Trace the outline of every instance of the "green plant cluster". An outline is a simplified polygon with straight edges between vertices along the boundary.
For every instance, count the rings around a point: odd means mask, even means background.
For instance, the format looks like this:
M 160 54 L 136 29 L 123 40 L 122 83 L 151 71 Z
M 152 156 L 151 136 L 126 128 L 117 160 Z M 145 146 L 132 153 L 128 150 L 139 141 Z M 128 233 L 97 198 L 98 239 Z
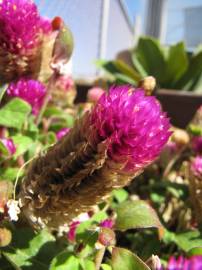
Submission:
M 117 59 L 109 61 L 101 60 L 97 60 L 97 66 L 107 72 L 110 81 L 123 84 L 124 83 L 135 85 L 137 84 L 139 80 L 147 76 L 154 76 L 157 81 L 157 86 L 161 88 L 192 91 L 197 92 L 202 92 L 202 47 L 200 46 L 192 53 L 188 52 L 183 41 L 170 46 L 161 45 L 157 39 L 150 37 L 140 37 L 136 47 L 128 51 L 129 56 L 127 60 Z

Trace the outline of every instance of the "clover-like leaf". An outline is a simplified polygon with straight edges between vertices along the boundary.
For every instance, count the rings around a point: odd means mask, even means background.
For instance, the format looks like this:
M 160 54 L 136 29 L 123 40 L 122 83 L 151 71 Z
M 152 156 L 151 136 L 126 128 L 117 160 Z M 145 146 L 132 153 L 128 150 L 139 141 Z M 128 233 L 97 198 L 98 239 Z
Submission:
M 150 269 L 138 256 L 126 249 L 114 247 L 112 253 L 112 263 L 111 261 L 112 269 L 115 270 L 150 270 Z
M 142 200 L 138 200 L 136 201 L 126 201 L 120 204 L 116 209 L 117 216 L 116 225 L 116 229 L 119 230 L 124 231 L 129 229 L 150 228 L 155 227 L 153 228 L 158 228 L 160 236 L 162 236 L 163 228 L 161 223 L 154 209 L 148 204 Z

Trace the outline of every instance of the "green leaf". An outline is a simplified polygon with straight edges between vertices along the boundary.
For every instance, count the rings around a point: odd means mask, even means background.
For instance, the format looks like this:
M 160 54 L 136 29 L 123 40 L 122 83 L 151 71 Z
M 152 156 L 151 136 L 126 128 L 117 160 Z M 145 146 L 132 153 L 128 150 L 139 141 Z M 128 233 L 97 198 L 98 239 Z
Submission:
M 188 256 L 201 255 L 202 255 L 202 246 L 198 247 L 196 247 L 189 250 L 188 252 Z
M 14 98 L 3 107 L 0 110 L 0 125 L 7 127 L 13 127 L 11 128 L 21 129 L 28 116 L 28 115 L 31 111 L 31 109 L 30 105 L 26 102 L 18 98 Z
M 158 41 L 158 40 L 155 39 L 150 37 L 141 37 L 138 42 L 138 44 L 134 52 L 133 52 L 135 55 L 138 61 L 142 66 L 142 67 L 148 75 L 151 75 L 155 77 L 160 84 L 165 74 L 166 62 L 164 57 L 163 50 L 160 45 Z M 137 68 L 139 67 L 134 66 Z
M 118 84 L 128 84 L 135 85 L 138 83 L 131 78 L 124 74 L 118 73 L 114 73 L 114 76 L 116 80 L 117 85 Z
M 13 232 L 13 239 L 10 245 L 3 250 L 3 254 L 9 259 L 9 261 L 16 265 L 20 268 L 25 269 L 36 270 L 34 269 L 41 270 L 47 270 L 51 260 L 60 249 L 56 244 L 55 239 L 50 233 L 45 230 L 42 231 L 36 235 L 31 229 L 27 228 L 25 229 L 17 228 L 17 230 Z
M 183 42 L 180 42 L 176 44 L 169 47 L 168 56 L 166 66 L 166 70 L 164 78 L 164 86 L 168 88 L 175 88 L 175 84 L 188 68 L 188 58 L 185 50 L 185 46 Z
M 121 60 L 114 60 L 113 63 L 115 67 L 116 67 L 120 74 L 121 73 L 122 73 L 130 78 L 134 80 L 134 82 L 138 82 L 141 78 L 141 76 L 132 68 Z
M 17 149 L 14 156 L 15 158 L 19 156 L 20 155 L 24 154 L 32 145 L 33 141 L 30 137 L 24 136 L 20 134 L 13 136 L 12 138 L 15 145 Z
M 186 252 L 187 252 L 191 249 L 197 247 L 202 247 L 202 239 L 200 231 L 196 230 L 192 230 L 194 231 L 189 231 L 182 233 L 178 233 L 176 234 L 169 231 L 165 231 L 165 233 L 163 237 L 163 241 L 167 244 L 170 243 L 174 243 L 181 249 Z
M 128 196 L 128 192 L 124 189 L 123 188 L 119 189 L 115 189 L 112 193 L 115 199 L 120 203 L 126 200 L 127 200 Z
M 112 270 L 111 266 L 106 264 L 101 264 L 101 269 L 104 270 Z
M 82 266 L 82 270 L 96 270 L 95 265 L 96 264 L 92 261 L 87 259 L 80 259 L 80 265 Z
M 7 89 L 8 85 L 6 84 L 4 84 L 0 86 L 0 104 L 1 102 L 3 97 Z
M 132 68 L 122 61 L 120 60 L 108 61 L 102 60 L 98 60 L 96 63 L 96 65 L 100 68 L 104 69 L 107 73 L 113 76 L 113 77 L 117 82 L 118 83 L 126 83 L 134 85 L 136 85 L 139 80 L 141 79 L 141 76 Z
M 64 251 L 55 257 L 52 261 L 49 269 L 52 270 L 80 270 L 80 265 L 79 258 L 78 258 L 72 253 L 68 251 Z
M 131 56 L 133 64 L 136 69 L 140 74 L 142 77 L 143 78 L 147 76 L 148 76 L 148 74 L 144 68 L 141 64 L 137 57 L 135 53 L 135 51 L 134 49 L 131 53 Z
M 112 269 L 115 270 L 150 270 L 150 269 L 138 256 L 127 250 L 122 248 L 120 248 L 114 247 L 112 253 Z
M 202 127 L 197 125 L 191 124 L 188 126 L 188 130 L 192 135 L 197 136 L 201 136 L 202 134 Z
M 130 229 L 147 228 L 151 228 L 153 227 L 162 230 L 162 226 L 154 209 L 145 202 L 141 200 L 136 200 L 138 201 L 126 201 L 120 204 L 116 209 L 117 216 L 116 223 L 116 229 L 119 230 L 124 231 Z
M 1 179 L 5 180 L 14 181 L 16 178 L 18 171 L 19 173 L 19 168 L 15 168 L 10 167 L 6 168 L 3 171 L 2 169 L 1 176 L 0 174 Z M 23 170 L 20 175 L 21 176 L 23 172 Z
M 4 142 L 0 141 L 0 153 L 7 156 L 8 154 L 9 156 L 9 152 L 7 148 L 3 143 Z
M 201 233 L 197 230 L 193 231 L 191 231 L 183 233 L 177 234 L 176 237 L 176 242 L 179 247 L 183 250 L 187 252 L 188 251 L 192 248 L 202 246 L 202 240 Z
M 196 84 L 196 80 L 202 72 L 202 50 L 200 50 L 192 56 L 190 60 L 189 66 L 187 70 L 179 81 L 175 85 L 177 89 L 190 90 L 192 90 L 195 84 Z

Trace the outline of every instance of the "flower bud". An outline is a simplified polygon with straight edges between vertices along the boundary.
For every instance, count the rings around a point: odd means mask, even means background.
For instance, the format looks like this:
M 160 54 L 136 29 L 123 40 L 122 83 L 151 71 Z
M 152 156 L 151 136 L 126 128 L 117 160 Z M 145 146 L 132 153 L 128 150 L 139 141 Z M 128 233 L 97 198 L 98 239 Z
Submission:
M 12 139 L 8 138 L 0 138 L 0 140 L 4 145 L 7 149 L 10 155 L 12 155 L 16 152 L 16 148 L 14 144 Z
M 12 235 L 10 231 L 6 228 L 0 228 L 0 247 L 4 247 L 10 244 L 10 243 L 12 239 Z
M 138 87 L 143 88 L 145 92 L 146 95 L 150 96 L 154 90 L 156 86 L 156 79 L 154 77 L 150 76 L 146 77 L 142 80 L 139 82 Z
M 109 228 L 104 227 L 103 229 L 102 227 L 99 233 L 98 240 L 100 244 L 106 247 L 110 246 L 114 246 L 116 242 L 116 237 L 114 231 Z
M 99 87 L 94 87 L 90 89 L 89 89 L 87 94 L 87 98 L 88 102 L 93 102 L 93 103 L 98 101 L 99 99 L 105 91 L 103 89 Z
M 187 145 L 189 143 L 190 139 L 188 134 L 185 130 L 177 128 L 175 128 L 173 129 L 173 133 L 171 139 L 171 140 L 177 144 L 177 145 L 181 147 L 182 146 Z

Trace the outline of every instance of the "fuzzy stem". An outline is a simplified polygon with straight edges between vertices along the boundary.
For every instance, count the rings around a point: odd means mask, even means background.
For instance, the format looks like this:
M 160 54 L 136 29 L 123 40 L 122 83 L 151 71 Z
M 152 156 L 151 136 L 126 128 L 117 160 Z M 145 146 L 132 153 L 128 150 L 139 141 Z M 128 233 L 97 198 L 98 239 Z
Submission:
M 95 258 L 95 266 L 96 270 L 100 270 L 100 265 L 101 267 L 102 262 L 105 252 L 106 248 L 104 247 L 99 250 L 98 251 Z

